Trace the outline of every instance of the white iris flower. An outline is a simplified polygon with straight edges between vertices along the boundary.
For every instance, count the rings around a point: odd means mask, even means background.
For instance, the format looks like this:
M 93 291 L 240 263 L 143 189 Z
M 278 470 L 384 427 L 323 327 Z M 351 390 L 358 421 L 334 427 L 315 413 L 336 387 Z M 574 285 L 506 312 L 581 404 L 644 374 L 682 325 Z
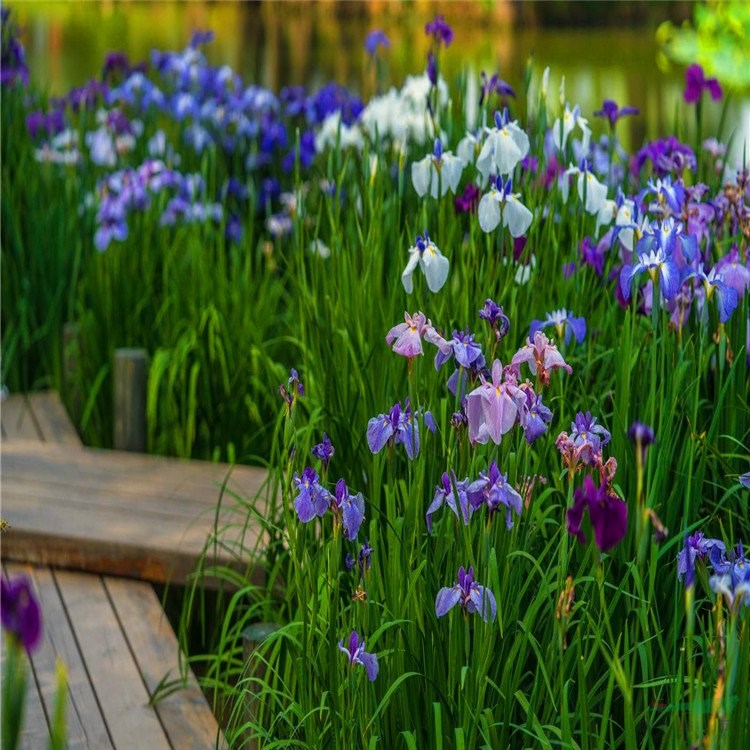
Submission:
M 438 292 L 446 282 L 449 270 L 449 260 L 443 256 L 439 249 L 430 239 L 426 230 L 423 236 L 417 236 L 415 245 L 409 249 L 410 257 L 406 267 L 402 274 L 401 279 L 407 294 L 413 293 L 413 284 L 412 275 L 419 265 L 424 272 L 429 290 L 434 293 Z

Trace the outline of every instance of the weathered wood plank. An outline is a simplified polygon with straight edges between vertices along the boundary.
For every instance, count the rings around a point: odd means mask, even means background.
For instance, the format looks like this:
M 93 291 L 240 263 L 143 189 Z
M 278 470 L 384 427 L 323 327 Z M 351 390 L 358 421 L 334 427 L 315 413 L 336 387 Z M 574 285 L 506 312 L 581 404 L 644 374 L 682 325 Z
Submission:
M 229 467 L 202 462 L 191 462 L 83 448 L 71 450 L 63 446 L 27 441 L 6 441 L 3 446 L 3 514 L 11 526 L 3 539 L 2 556 L 10 559 L 143 578 L 154 581 L 184 580 L 195 566 L 215 528 L 215 516 L 221 482 Z M 250 557 L 246 552 L 259 548 L 266 541 L 259 528 L 233 498 L 225 495 L 218 521 L 221 543 L 217 548 L 216 563 L 236 566 Z M 260 470 L 237 466 L 230 481 L 243 497 L 257 491 L 266 475 Z
M 49 742 L 49 728 L 36 681 L 32 663 L 27 664 L 24 708 L 21 733 L 19 740 L 19 750 L 38 750 L 47 746 Z M 0 674 L 5 674 L 6 649 L 6 641 L 3 636 L 0 640 Z
M 124 632 L 149 692 L 152 696 L 165 675 L 171 680 L 180 678 L 178 655 L 179 646 L 174 632 L 151 586 L 145 583 L 107 577 L 104 582 Z M 217 722 L 193 674 L 189 671 L 187 687 L 169 695 L 156 703 L 156 710 L 173 748 L 183 750 L 204 750 L 215 747 L 219 730 Z
M 114 417 L 113 444 L 116 449 L 128 451 L 146 452 L 146 407 L 148 368 L 148 352 L 144 349 L 127 348 L 115 350 L 113 370 L 114 391 L 113 406 Z
M 29 405 L 25 394 L 12 394 L 0 404 L 0 417 L 3 427 L 3 431 L 9 440 L 23 440 L 38 441 L 42 440 L 42 435 L 34 419 L 34 415 Z
M 82 447 L 82 442 L 57 392 L 52 391 L 41 392 L 28 394 L 27 398 L 29 407 L 33 413 L 34 418 L 41 434 L 41 438 L 46 442 L 61 444 L 71 447 Z
M 16 564 L 7 564 L 8 571 L 12 574 L 24 573 L 32 580 L 42 609 L 44 635 L 41 647 L 31 655 L 40 694 L 48 717 L 54 714 L 56 698 L 56 659 L 60 658 L 65 666 L 67 674 L 67 684 L 66 728 L 69 750 L 78 750 L 112 748 L 103 717 L 92 688 L 79 650 L 50 569 Z
M 55 571 L 54 575 L 106 723 L 115 748 L 148 748 L 152 750 L 168 749 L 170 745 L 154 710 L 148 706 L 149 696 L 101 579 L 97 577 L 79 573 Z

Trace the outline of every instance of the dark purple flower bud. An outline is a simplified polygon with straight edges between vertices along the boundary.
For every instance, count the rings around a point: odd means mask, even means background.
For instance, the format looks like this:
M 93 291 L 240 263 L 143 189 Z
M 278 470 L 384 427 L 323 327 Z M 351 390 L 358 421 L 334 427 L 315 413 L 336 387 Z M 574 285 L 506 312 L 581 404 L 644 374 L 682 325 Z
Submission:
M 6 579 L 3 575 L 0 579 L 0 620 L 4 629 L 17 639 L 26 651 L 30 652 L 37 647 L 41 640 L 42 632 L 41 610 L 35 594 L 28 579 L 24 576 L 18 577 L 12 580 Z
M 485 302 L 484 306 L 479 312 L 479 317 L 487 321 L 490 325 L 495 333 L 496 341 L 499 342 L 506 336 L 509 331 L 510 323 L 502 308 L 489 298 Z
M 390 40 L 383 30 L 379 29 L 376 29 L 368 33 L 365 42 L 365 50 L 372 58 L 376 55 L 378 47 L 381 46 L 385 49 L 389 49 L 391 45 Z
M 455 197 L 454 202 L 455 210 L 457 214 L 464 213 L 476 214 L 481 196 L 481 192 L 477 185 L 473 183 L 468 183 L 461 195 Z
M 452 29 L 447 23 L 442 14 L 438 14 L 432 21 L 426 24 L 425 28 L 425 32 L 428 36 L 432 36 L 439 48 L 443 43 L 447 48 L 454 39 L 454 33 Z
M 324 469 L 327 471 L 330 460 L 335 453 L 335 449 L 326 433 L 324 433 L 322 442 L 314 446 L 311 451 L 314 456 L 322 461 Z
M 427 68 L 426 70 L 428 78 L 433 86 L 437 85 L 438 77 L 437 70 L 437 66 L 436 59 L 434 54 L 431 50 L 428 54 L 427 64 Z
M 635 421 L 630 427 L 627 434 L 628 438 L 636 444 L 636 448 L 640 453 L 641 461 L 645 460 L 647 447 L 655 442 L 654 432 L 649 426 L 641 422 Z

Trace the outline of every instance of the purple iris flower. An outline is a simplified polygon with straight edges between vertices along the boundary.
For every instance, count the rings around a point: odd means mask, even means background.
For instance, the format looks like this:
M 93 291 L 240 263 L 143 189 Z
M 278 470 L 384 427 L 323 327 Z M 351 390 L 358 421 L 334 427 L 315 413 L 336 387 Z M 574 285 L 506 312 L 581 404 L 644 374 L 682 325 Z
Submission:
M 576 342 L 580 344 L 584 340 L 586 333 L 586 320 L 582 317 L 573 317 L 571 312 L 564 309 L 559 309 L 547 314 L 544 321 L 534 320 L 530 327 L 529 339 L 533 339 L 536 332 L 554 326 L 559 337 L 564 337 L 565 345 L 569 344 L 572 337 L 575 336 Z
M 413 460 L 419 453 L 420 447 L 418 422 L 416 418 L 419 414 L 413 414 L 408 398 L 402 411 L 400 403 L 395 404 L 388 414 L 382 414 L 369 420 L 367 431 L 368 446 L 373 454 L 379 453 L 390 441 L 395 444 L 403 444 L 409 459 Z M 436 429 L 436 424 L 432 415 L 429 411 L 424 413 L 424 422 L 427 429 L 434 433 Z
M 294 501 L 294 506 L 299 518 L 302 523 L 306 523 L 312 520 L 315 516 L 322 517 L 328 509 L 333 499 L 330 492 L 320 484 L 318 475 L 312 468 L 308 467 L 304 471 L 301 478 L 294 472 L 293 481 L 299 491 Z
M 386 343 L 392 347 L 394 352 L 409 359 L 423 354 L 422 343 L 422 338 L 435 345 L 445 353 L 450 354 L 452 349 L 449 343 L 439 335 L 431 323 L 421 311 L 410 315 L 405 313 L 405 323 L 398 324 L 392 327 L 386 335 Z
M 17 639 L 26 651 L 30 652 L 37 647 L 41 640 L 42 632 L 42 623 L 40 607 L 29 580 L 24 575 L 9 581 L 3 575 L 0 579 L 0 620 L 4 629 Z
M 372 58 L 376 55 L 378 47 L 381 46 L 385 49 L 389 49 L 391 45 L 390 40 L 383 30 L 379 29 L 376 29 L 368 33 L 365 42 L 365 50 Z
M 571 432 L 569 436 L 582 462 L 587 465 L 592 465 L 595 461 L 595 456 L 600 455 L 603 447 L 609 443 L 612 435 L 602 426 L 597 424 L 597 420 L 588 410 L 585 414 L 580 412 L 576 415 L 575 420 L 571 425 Z
M 490 517 L 502 506 L 506 509 L 506 529 L 511 529 L 513 525 L 511 510 L 515 511 L 516 515 L 520 515 L 523 507 L 523 501 L 520 495 L 508 481 L 507 474 L 501 474 L 495 460 L 490 464 L 488 472 L 480 472 L 479 478 L 468 487 L 468 495 L 472 507 L 476 510 L 483 504 L 489 509 Z
M 585 543 L 586 539 L 581 528 L 584 512 L 588 510 L 595 537 L 595 542 L 600 551 L 604 552 L 612 548 L 621 541 L 627 531 L 627 505 L 621 498 L 609 493 L 606 484 L 596 487 L 591 477 L 586 476 L 583 487 L 575 490 L 573 506 L 566 511 L 566 524 L 568 533 L 577 537 L 580 543 Z
M 335 453 L 335 449 L 328 436 L 324 431 L 322 443 L 317 444 L 311 449 L 312 455 L 321 460 L 323 464 L 324 470 L 327 470 L 331 459 Z
M 607 99 L 603 101 L 602 108 L 598 111 L 594 112 L 594 116 L 601 117 L 608 120 L 612 129 L 619 119 L 626 116 L 639 114 L 639 109 L 631 106 L 625 106 L 620 108 L 615 101 Z
M 572 368 L 567 364 L 554 343 L 550 341 L 542 331 L 536 331 L 533 337 L 529 337 L 527 344 L 519 349 L 511 360 L 511 366 L 516 372 L 520 372 L 520 364 L 527 363 L 532 374 L 538 377 L 543 385 L 549 385 L 551 370 L 559 368 L 564 369 L 568 374 L 572 374 Z
M 448 473 L 444 472 L 441 479 L 441 484 L 437 486 L 435 495 L 426 513 L 426 523 L 428 532 L 432 534 L 432 517 L 439 509 L 446 505 L 452 510 L 457 519 L 462 519 L 464 524 L 468 525 L 473 509 L 470 505 L 468 496 L 469 480 L 465 479 L 459 482 L 456 478 L 455 473 L 451 472 L 452 480 Z
M 732 247 L 729 253 L 718 261 L 715 266 L 716 271 L 722 274 L 724 283 L 736 290 L 740 298 L 750 289 L 750 260 L 746 265 L 742 260 L 736 243 Z
M 706 78 L 702 67 L 697 64 L 692 64 L 686 69 L 685 80 L 684 99 L 686 103 L 697 103 L 701 98 L 704 90 L 708 90 L 713 100 L 716 101 L 720 100 L 722 96 L 722 90 L 717 78 Z
M 485 100 L 489 100 L 489 98 L 494 92 L 501 97 L 510 97 L 515 98 L 515 93 L 512 87 L 504 81 L 495 73 L 489 80 L 484 70 L 481 73 L 481 80 L 479 106 L 481 107 Z
M 485 302 L 484 306 L 479 312 L 479 317 L 489 323 L 493 330 L 498 343 L 509 333 L 510 323 L 508 318 L 501 307 L 491 299 L 488 298 Z
M 738 480 L 741 485 L 749 489 L 750 489 L 750 472 L 748 472 L 739 476 Z
M 339 650 L 348 656 L 349 663 L 352 668 L 356 665 L 360 665 L 364 667 L 370 681 L 374 681 L 377 677 L 379 669 L 378 661 L 376 655 L 365 651 L 365 641 L 361 639 L 356 631 L 352 631 L 348 643 L 348 647 L 343 646 L 343 640 L 339 641 L 338 646 Z
M 447 48 L 454 39 L 454 33 L 452 29 L 447 23 L 442 14 L 438 14 L 432 21 L 426 24 L 425 29 L 425 34 L 433 37 L 439 48 L 443 43 Z
M 536 394 L 531 387 L 521 387 L 526 397 L 526 403 L 522 412 L 520 422 L 524 432 L 524 437 L 529 445 L 543 435 L 547 430 L 547 424 L 553 419 L 553 413 L 543 402 L 542 394 Z
M 435 54 L 430 50 L 428 53 L 426 71 L 427 77 L 433 86 L 437 86 L 438 79 L 437 62 Z M 429 100 L 428 105 L 429 107 Z
M 706 295 L 706 301 L 710 300 L 715 293 L 717 299 L 720 323 L 724 323 L 729 319 L 739 303 L 739 298 L 737 290 L 725 283 L 723 276 L 715 266 L 706 274 L 702 263 L 697 270 L 689 273 L 684 277 L 683 281 L 693 277 L 703 282 Z
M 372 563 L 371 558 L 374 549 L 369 545 L 369 541 L 366 541 L 361 547 L 357 558 L 354 558 L 351 554 L 347 554 L 345 564 L 348 570 L 353 570 L 355 565 L 359 567 L 360 577 L 364 579 L 366 571 L 370 569 Z
M 599 276 L 603 275 L 606 253 L 611 249 L 613 236 L 613 230 L 609 229 L 597 244 L 589 237 L 585 237 L 579 245 L 579 250 L 583 264 L 589 266 L 594 269 L 595 273 Z
M 703 532 L 696 532 L 690 536 L 686 536 L 684 548 L 678 555 L 678 568 L 677 573 L 680 580 L 695 566 L 696 559 L 705 560 L 715 548 L 721 557 L 725 551 L 725 545 L 721 540 L 704 538 Z
M 686 168 L 694 172 L 697 165 L 695 154 L 691 148 L 685 144 L 680 143 L 674 135 L 649 143 L 637 152 L 631 162 L 631 171 L 635 176 L 639 175 L 646 161 L 650 161 L 655 175 L 661 177 L 669 175 L 681 175 Z
M 435 358 L 435 369 L 438 370 L 453 356 L 457 364 L 461 367 L 469 369 L 479 360 L 481 361 L 480 367 L 484 365 L 484 359 L 480 345 L 475 340 L 475 336 L 467 329 L 463 333 L 454 329 L 452 337 L 448 342 L 451 347 L 451 351 L 446 353 L 439 349 Z
M 496 601 L 493 592 L 474 581 L 474 571 L 472 566 L 467 572 L 462 565 L 458 572 L 458 581 L 451 587 L 444 587 L 437 593 L 435 610 L 438 618 L 444 616 L 456 605 L 460 605 L 468 613 L 478 612 L 486 622 L 495 620 L 497 609 Z
M 350 541 L 355 540 L 359 529 L 364 519 L 365 512 L 364 500 L 361 493 L 351 495 L 344 479 L 339 479 L 336 485 L 334 498 L 330 505 L 337 519 L 342 524 L 345 538 Z
M 456 214 L 465 213 L 476 214 L 480 198 L 481 198 L 481 192 L 478 186 L 471 182 L 466 185 L 462 194 L 455 197 L 454 202 L 454 206 Z
M 714 554 L 711 555 L 711 562 L 717 573 L 709 579 L 709 587 L 717 593 L 723 594 L 731 611 L 740 606 L 750 606 L 750 561 L 746 558 L 741 542 L 731 554 L 731 559 L 724 562 L 720 569 L 714 562 Z

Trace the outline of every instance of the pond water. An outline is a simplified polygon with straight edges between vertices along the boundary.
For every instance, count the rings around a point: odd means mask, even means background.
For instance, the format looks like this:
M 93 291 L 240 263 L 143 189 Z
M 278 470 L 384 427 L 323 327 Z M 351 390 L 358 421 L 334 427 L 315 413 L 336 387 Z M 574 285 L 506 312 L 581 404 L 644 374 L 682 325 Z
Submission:
M 398 86 L 407 74 L 423 71 L 429 44 L 423 26 L 439 8 L 455 31 L 455 41 L 444 53 L 443 74 L 452 82 L 462 71 L 477 80 L 480 70 L 497 71 L 519 91 L 530 54 L 533 58 L 536 79 L 547 65 L 551 68 L 551 90 L 555 93 L 564 74 L 568 99 L 590 115 L 606 97 L 640 108 L 642 117 L 626 119 L 618 128 L 625 147 L 637 147 L 644 139 L 673 129 L 683 95 L 684 69 L 669 65 L 657 45 L 655 34 L 659 21 L 684 19 L 685 5 L 659 4 L 647 8 L 650 19 L 638 26 L 613 25 L 593 28 L 551 28 L 538 25 L 533 3 L 515 7 L 509 2 L 400 3 L 392 2 L 243 3 L 223 2 L 106 2 L 47 3 L 7 2 L 20 24 L 33 80 L 57 95 L 97 74 L 107 51 L 123 50 L 134 60 L 147 59 L 151 49 L 183 49 L 195 29 L 214 29 L 217 38 L 205 50 L 212 64 L 228 64 L 243 75 L 246 82 L 258 82 L 277 91 L 284 85 L 303 84 L 315 88 L 332 79 L 348 85 L 366 97 L 374 90 L 374 73 L 362 45 L 369 30 L 382 27 L 393 44 L 384 56 L 390 80 Z M 741 156 L 743 139 L 750 139 L 750 100 L 746 95 L 733 98 L 727 118 L 727 133 L 735 128 L 734 153 Z M 721 106 L 707 101 L 705 133 L 714 131 L 720 116 Z M 605 6 L 589 6 L 600 15 Z

